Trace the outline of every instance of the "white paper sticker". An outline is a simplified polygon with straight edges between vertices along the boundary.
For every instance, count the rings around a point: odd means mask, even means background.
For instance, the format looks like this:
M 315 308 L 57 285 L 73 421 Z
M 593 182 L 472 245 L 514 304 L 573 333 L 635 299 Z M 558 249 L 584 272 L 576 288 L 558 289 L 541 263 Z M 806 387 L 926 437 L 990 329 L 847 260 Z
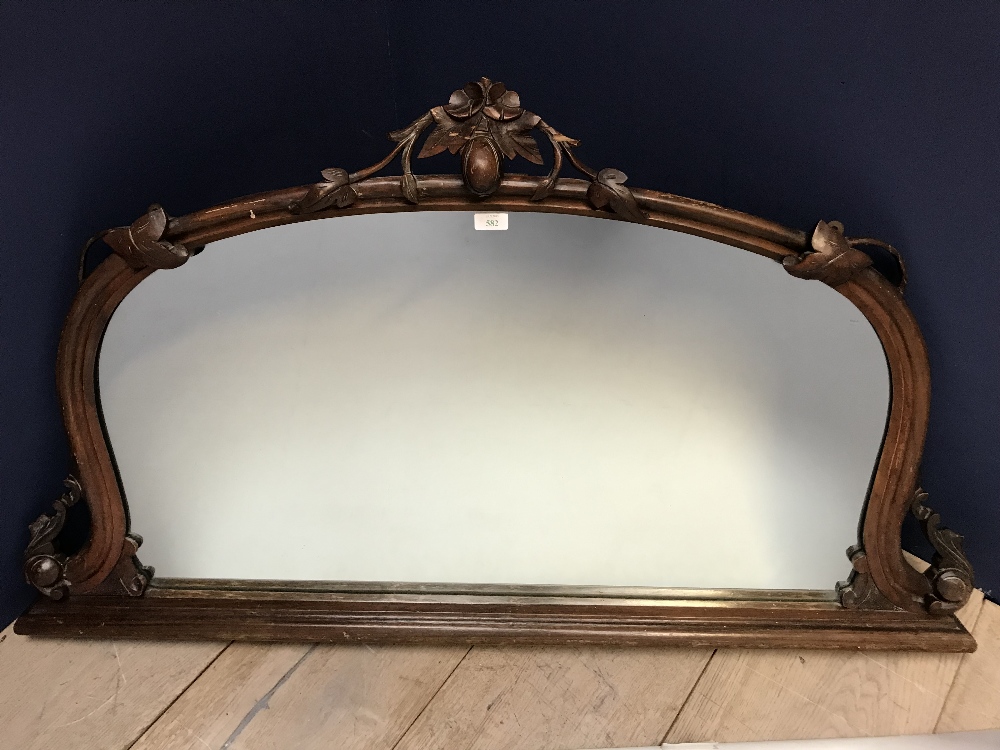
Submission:
M 475 213 L 474 218 L 474 226 L 476 230 L 508 230 L 508 213 Z

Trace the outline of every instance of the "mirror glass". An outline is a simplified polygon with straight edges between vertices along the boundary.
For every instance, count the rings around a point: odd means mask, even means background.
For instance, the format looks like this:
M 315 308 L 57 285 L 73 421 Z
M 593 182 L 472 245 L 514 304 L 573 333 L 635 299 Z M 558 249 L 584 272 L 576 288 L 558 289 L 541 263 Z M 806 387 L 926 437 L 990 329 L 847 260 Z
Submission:
M 692 235 L 617 221 L 547 213 L 511 213 L 506 231 L 475 231 L 472 212 L 417 211 L 304 221 L 215 242 L 181 268 L 152 274 L 125 299 L 109 324 L 98 363 L 101 404 L 135 530 L 145 541 L 139 556 L 159 577 L 829 590 L 850 571 L 844 550 L 856 540 L 858 521 L 884 433 L 890 380 L 882 347 L 869 323 L 850 302 L 820 282 L 794 279 L 771 259 Z

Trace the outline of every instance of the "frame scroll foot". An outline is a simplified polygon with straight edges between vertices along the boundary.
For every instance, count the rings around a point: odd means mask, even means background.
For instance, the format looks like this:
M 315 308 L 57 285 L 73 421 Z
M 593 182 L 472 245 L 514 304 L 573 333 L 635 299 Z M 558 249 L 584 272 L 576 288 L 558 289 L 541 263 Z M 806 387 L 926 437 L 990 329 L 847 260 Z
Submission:
M 82 496 L 82 489 L 78 480 L 72 475 L 63 481 L 67 491 L 54 502 L 55 513 L 51 516 L 43 514 L 29 525 L 30 540 L 23 557 L 24 561 L 23 567 L 27 582 L 35 587 L 44 595 L 56 600 L 64 598 L 68 593 L 70 584 L 65 575 L 67 556 L 56 551 L 54 541 L 61 531 L 65 523 L 68 509 L 77 503 Z
M 928 610 L 932 613 L 943 613 L 959 609 L 968 601 L 973 589 L 973 570 L 963 551 L 963 536 L 949 529 L 940 527 L 940 515 L 923 504 L 929 495 L 921 488 L 915 492 L 910 511 L 921 523 L 925 534 L 935 551 L 930 567 L 925 573 L 932 585 L 933 594 L 928 597 Z

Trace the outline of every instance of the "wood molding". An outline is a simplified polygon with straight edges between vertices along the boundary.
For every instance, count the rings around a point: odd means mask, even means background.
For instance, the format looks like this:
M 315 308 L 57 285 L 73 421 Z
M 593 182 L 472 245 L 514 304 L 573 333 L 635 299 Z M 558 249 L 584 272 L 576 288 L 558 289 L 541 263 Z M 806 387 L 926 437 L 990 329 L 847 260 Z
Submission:
M 21 633 L 154 633 L 148 618 L 196 636 L 238 638 L 232 618 L 247 602 L 257 602 L 266 619 L 244 623 L 247 637 L 277 637 L 280 619 L 288 637 L 371 637 L 381 627 L 385 638 L 474 639 L 551 642 L 646 641 L 717 645 L 736 639 L 742 644 L 969 649 L 973 642 L 951 613 L 969 599 L 973 575 L 956 533 L 939 529 L 939 518 L 924 507 L 916 485 L 929 414 L 930 375 L 926 348 L 917 323 L 902 297 L 905 267 L 898 287 L 877 272 L 861 246 L 882 245 L 899 260 L 896 250 L 876 240 L 848 238 L 839 222 L 821 222 L 808 234 L 733 210 L 661 192 L 625 187 L 626 175 L 615 169 L 592 170 L 572 150 L 579 145 L 521 106 L 517 94 L 485 78 L 455 92 L 446 106 L 436 107 L 390 137 L 397 145 L 383 161 L 355 173 L 329 167 L 320 183 L 258 194 L 173 219 L 156 205 L 130 226 L 110 230 L 102 236 L 114 251 L 80 286 L 63 329 L 57 361 L 57 384 L 81 499 L 89 506 L 94 525 L 88 542 L 75 556 L 58 555 L 55 543 L 64 513 L 42 518 L 25 558 L 26 576 L 42 593 L 71 602 L 40 602 L 17 624 Z M 206 607 L 201 593 L 194 605 L 189 594 L 167 596 L 154 585 L 155 596 L 143 595 L 153 573 L 134 556 L 141 539 L 130 533 L 125 497 L 102 422 L 95 372 L 101 339 L 116 306 L 153 271 L 178 267 L 208 243 L 263 228 L 339 216 L 420 210 L 477 210 L 549 212 L 633 222 L 704 237 L 769 257 L 805 283 L 824 282 L 849 299 L 868 318 L 883 346 L 891 374 L 891 403 L 884 440 L 862 516 L 859 543 L 847 551 L 855 570 L 838 588 L 840 603 L 826 603 L 822 618 L 808 604 L 784 601 L 779 591 L 767 606 L 728 599 L 725 610 L 659 603 L 628 610 L 589 598 L 583 609 L 545 611 L 507 601 L 499 610 L 452 608 L 451 594 L 425 594 L 427 610 L 389 599 L 367 610 L 352 598 L 301 599 L 293 610 L 270 605 L 267 591 L 220 594 L 217 608 Z M 901 525 L 912 509 L 939 552 L 926 575 L 916 572 L 902 556 Z M 436 124 L 417 158 L 448 150 L 461 157 L 462 174 L 415 176 L 410 165 L 413 146 L 432 123 Z M 542 162 L 532 131 L 544 133 L 553 149 L 553 166 L 545 178 L 504 173 L 504 162 L 517 156 Z M 399 154 L 404 172 L 400 177 L 373 177 Z M 588 179 L 560 178 L 564 157 Z M 185 627 L 184 616 L 202 618 Z M 546 620 L 554 612 L 569 619 Z
M 283 590 L 247 590 L 171 587 L 167 580 L 164 587 L 154 582 L 141 599 L 106 596 L 71 597 L 59 603 L 44 599 L 16 623 L 15 632 L 28 635 L 108 638 L 207 639 L 391 643 L 544 644 L 769 648 L 800 648 L 947 651 L 973 651 L 974 640 L 957 618 L 895 611 L 851 610 L 834 601 L 797 600 L 777 601 L 741 600 L 736 591 L 725 601 L 611 598 L 564 595 L 551 597 L 465 594 L 310 592 L 291 586 Z

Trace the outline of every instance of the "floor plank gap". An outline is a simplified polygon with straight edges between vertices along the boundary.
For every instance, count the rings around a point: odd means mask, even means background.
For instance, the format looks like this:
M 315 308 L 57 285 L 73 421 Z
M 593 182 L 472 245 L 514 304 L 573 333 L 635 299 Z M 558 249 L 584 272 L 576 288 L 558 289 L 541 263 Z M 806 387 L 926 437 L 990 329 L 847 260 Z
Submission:
M 679 709 L 673 718 L 670 724 L 660 740 L 658 744 L 662 745 L 666 743 L 670 734 L 678 720 L 683 713 L 686 706 L 691 697 L 695 692 L 699 684 L 706 673 L 712 661 L 716 655 L 719 649 L 713 649 L 712 653 L 706 661 L 701 671 L 698 676 L 692 684 L 691 689 L 685 697 Z
M 473 650 L 474 646 L 470 646 L 434 692 L 429 699 L 416 715 L 389 750 L 396 750 L 397 746 L 403 741 L 409 731 L 420 718 L 452 677 L 469 654 Z
M 155 723 L 162 718 L 187 691 L 190 687 L 196 683 L 207 670 L 211 668 L 226 651 L 234 644 L 231 640 L 227 645 L 216 654 L 172 700 L 145 726 L 127 746 L 124 750 L 131 750 L 143 737 Z

